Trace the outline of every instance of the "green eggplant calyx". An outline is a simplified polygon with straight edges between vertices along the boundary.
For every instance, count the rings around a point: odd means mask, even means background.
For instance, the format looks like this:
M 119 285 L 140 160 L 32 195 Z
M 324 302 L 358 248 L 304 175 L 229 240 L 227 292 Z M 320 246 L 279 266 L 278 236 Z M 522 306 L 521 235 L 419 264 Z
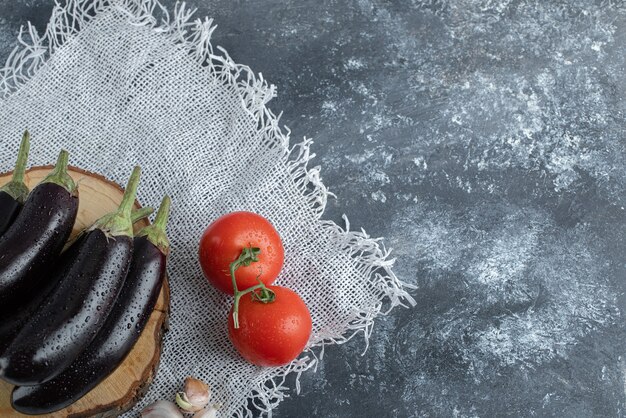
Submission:
M 64 188 L 73 195 L 75 196 L 77 191 L 77 187 L 74 181 L 68 173 L 67 171 L 69 158 L 69 154 L 66 150 L 62 150 L 59 155 L 55 166 L 51 173 L 42 180 L 40 184 L 47 183 L 54 183 Z
M 137 237 L 146 236 L 148 240 L 160 250 L 166 256 L 169 254 L 170 246 L 169 240 L 166 233 L 166 227 L 169 216 L 171 201 L 170 196 L 165 196 L 163 199 L 159 208 L 153 224 L 143 228 L 138 232 Z
M 18 183 L 11 181 L 4 185 L 0 190 L 0 191 L 4 192 L 8 194 L 15 200 L 21 204 L 23 204 L 29 192 L 28 187 L 23 183 Z
M 147 217 L 155 210 L 151 207 L 145 207 L 132 211 L 131 220 L 134 224 Z M 62 252 L 65 252 L 70 247 L 87 231 L 94 229 L 90 227 L 85 230 L 80 231 L 75 237 L 69 240 L 63 248 Z
M 134 224 L 151 215 L 154 211 L 155 210 L 151 207 L 142 207 L 144 208 L 137 209 L 132 211 L 131 216 L 131 220 L 133 224 Z
M 8 194 L 19 203 L 24 203 L 29 192 L 28 187 L 24 184 L 24 180 L 29 151 L 30 149 L 30 135 L 28 131 L 25 131 L 22 138 L 18 153 L 16 165 L 13 171 L 12 179 L 0 189 L 0 191 L 4 192 Z
M 127 185 L 121 204 L 117 210 L 102 217 L 94 223 L 90 230 L 99 229 L 103 231 L 108 237 L 123 236 L 133 237 L 133 233 L 132 208 L 135 201 L 141 170 L 139 166 L 135 166 Z

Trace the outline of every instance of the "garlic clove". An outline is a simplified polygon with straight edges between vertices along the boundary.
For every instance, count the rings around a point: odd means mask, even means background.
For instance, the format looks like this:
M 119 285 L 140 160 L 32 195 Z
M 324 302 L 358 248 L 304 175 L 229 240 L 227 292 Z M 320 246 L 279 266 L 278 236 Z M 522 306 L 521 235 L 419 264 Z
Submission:
M 182 414 L 176 406 L 175 404 L 169 401 L 165 401 L 161 400 L 149 405 L 141 411 L 141 417 L 148 418 L 183 418 Z
M 209 386 L 200 380 L 192 377 L 186 377 L 184 384 L 184 388 L 183 392 L 178 392 L 176 395 L 176 402 L 180 408 L 187 412 L 196 412 L 202 410 L 209 403 L 211 395 Z
M 195 413 L 192 418 L 216 418 L 217 416 L 218 405 L 213 405 L 207 406 L 207 407 Z

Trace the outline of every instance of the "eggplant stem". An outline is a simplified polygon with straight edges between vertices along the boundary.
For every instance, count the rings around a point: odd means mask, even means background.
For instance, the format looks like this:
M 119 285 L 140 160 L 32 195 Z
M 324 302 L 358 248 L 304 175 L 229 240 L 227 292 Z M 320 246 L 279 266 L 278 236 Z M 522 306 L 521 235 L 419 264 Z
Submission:
M 130 218 L 133 206 L 135 202 L 141 171 L 140 166 L 135 166 L 129 180 L 121 203 L 118 211 L 123 214 Z
M 136 237 L 146 236 L 149 242 L 156 246 L 166 257 L 169 253 L 170 245 L 166 232 L 166 227 L 168 220 L 170 211 L 171 201 L 170 197 L 166 195 L 162 200 L 153 224 L 143 228 L 137 233 Z
M 165 232 L 167 223 L 168 222 L 171 204 L 171 198 L 166 195 L 162 200 L 158 210 L 153 224 L 155 228 Z
M 135 210 L 133 210 L 131 214 L 131 221 L 133 224 L 149 216 L 153 213 L 154 209 L 151 207 L 145 207 Z
M 132 208 L 135 201 L 141 170 L 139 166 L 135 166 L 126 187 L 122 201 L 117 210 L 102 217 L 96 221 L 90 229 L 100 229 L 111 237 L 123 235 L 133 237 L 132 216 Z
M 51 174 L 52 175 L 59 175 L 64 173 L 67 171 L 69 160 L 69 155 L 68 151 L 62 149 L 58 156 L 56 164 Z
M 76 190 L 76 184 L 66 170 L 68 169 L 69 154 L 66 150 L 62 150 L 59 154 L 56 165 L 50 174 L 43 179 L 41 183 L 53 183 L 65 188 L 70 193 L 74 194 Z
M 26 168 L 30 147 L 30 134 L 26 129 L 23 134 L 19 150 L 16 164 L 15 168 L 13 172 L 12 181 L 18 183 L 23 183 L 25 175 Z
M 19 149 L 16 165 L 13 171 L 12 179 L 0 189 L 2 191 L 10 195 L 15 200 L 20 203 L 24 202 L 29 192 L 28 188 L 24 182 L 25 173 L 30 147 L 30 135 L 28 131 L 25 131 L 22 137 Z

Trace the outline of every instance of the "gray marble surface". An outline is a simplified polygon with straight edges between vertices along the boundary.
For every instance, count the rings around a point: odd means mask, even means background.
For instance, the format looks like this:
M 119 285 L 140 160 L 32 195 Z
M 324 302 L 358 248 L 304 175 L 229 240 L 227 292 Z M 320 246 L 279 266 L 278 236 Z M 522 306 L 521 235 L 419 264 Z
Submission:
M 235 61 L 247 64 L 277 86 L 279 95 L 270 106 L 285 113 L 281 121 L 291 127 L 294 139 L 311 136 L 324 181 L 338 199 L 329 201 L 325 217 L 341 222 L 341 213 L 347 213 L 353 228 L 363 227 L 373 236 L 384 236 L 397 257 L 396 272 L 404 281 L 420 286 L 413 294 L 419 305 L 414 309 L 397 309 L 376 323 L 368 351 L 363 356 L 364 342 L 359 336 L 346 345 L 329 347 L 317 373 L 306 373 L 301 377 L 302 393 L 285 400 L 275 412 L 276 417 L 561 416 L 624 416 L 626 370 L 625 293 L 626 179 L 624 121 L 626 7 L 622 1 L 425 0 L 397 1 L 243 1 L 188 1 L 218 23 L 213 42 L 226 48 Z M 0 59 L 5 59 L 14 45 L 19 25 L 29 20 L 43 29 L 51 11 L 52 2 L 35 0 L 0 0 Z

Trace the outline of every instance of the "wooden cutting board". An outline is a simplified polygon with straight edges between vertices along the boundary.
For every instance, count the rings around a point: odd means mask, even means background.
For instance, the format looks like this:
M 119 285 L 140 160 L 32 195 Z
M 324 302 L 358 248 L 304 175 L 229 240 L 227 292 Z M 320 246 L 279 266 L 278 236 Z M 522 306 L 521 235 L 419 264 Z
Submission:
M 133 406 L 145 393 L 157 372 L 161 353 L 162 337 L 167 328 L 167 321 L 169 310 L 169 287 L 166 279 L 154 310 L 142 334 L 131 352 L 117 369 L 83 398 L 66 408 L 48 416 L 53 417 L 114 417 Z M 76 168 L 70 167 L 69 173 L 78 184 L 79 196 L 79 207 L 73 235 L 91 224 L 101 216 L 116 209 L 122 200 L 123 188 L 99 175 Z M 12 385 L 0 380 L 0 418 L 27 417 L 11 408 L 10 399 Z M 25 182 L 31 190 L 48 174 L 53 166 L 33 167 L 25 176 Z M 10 174 L 0 175 L 0 187 L 10 180 Z M 149 223 L 144 220 L 135 224 L 135 232 Z M 135 202 L 136 209 L 141 207 Z M 160 202 L 149 202 L 156 205 Z

